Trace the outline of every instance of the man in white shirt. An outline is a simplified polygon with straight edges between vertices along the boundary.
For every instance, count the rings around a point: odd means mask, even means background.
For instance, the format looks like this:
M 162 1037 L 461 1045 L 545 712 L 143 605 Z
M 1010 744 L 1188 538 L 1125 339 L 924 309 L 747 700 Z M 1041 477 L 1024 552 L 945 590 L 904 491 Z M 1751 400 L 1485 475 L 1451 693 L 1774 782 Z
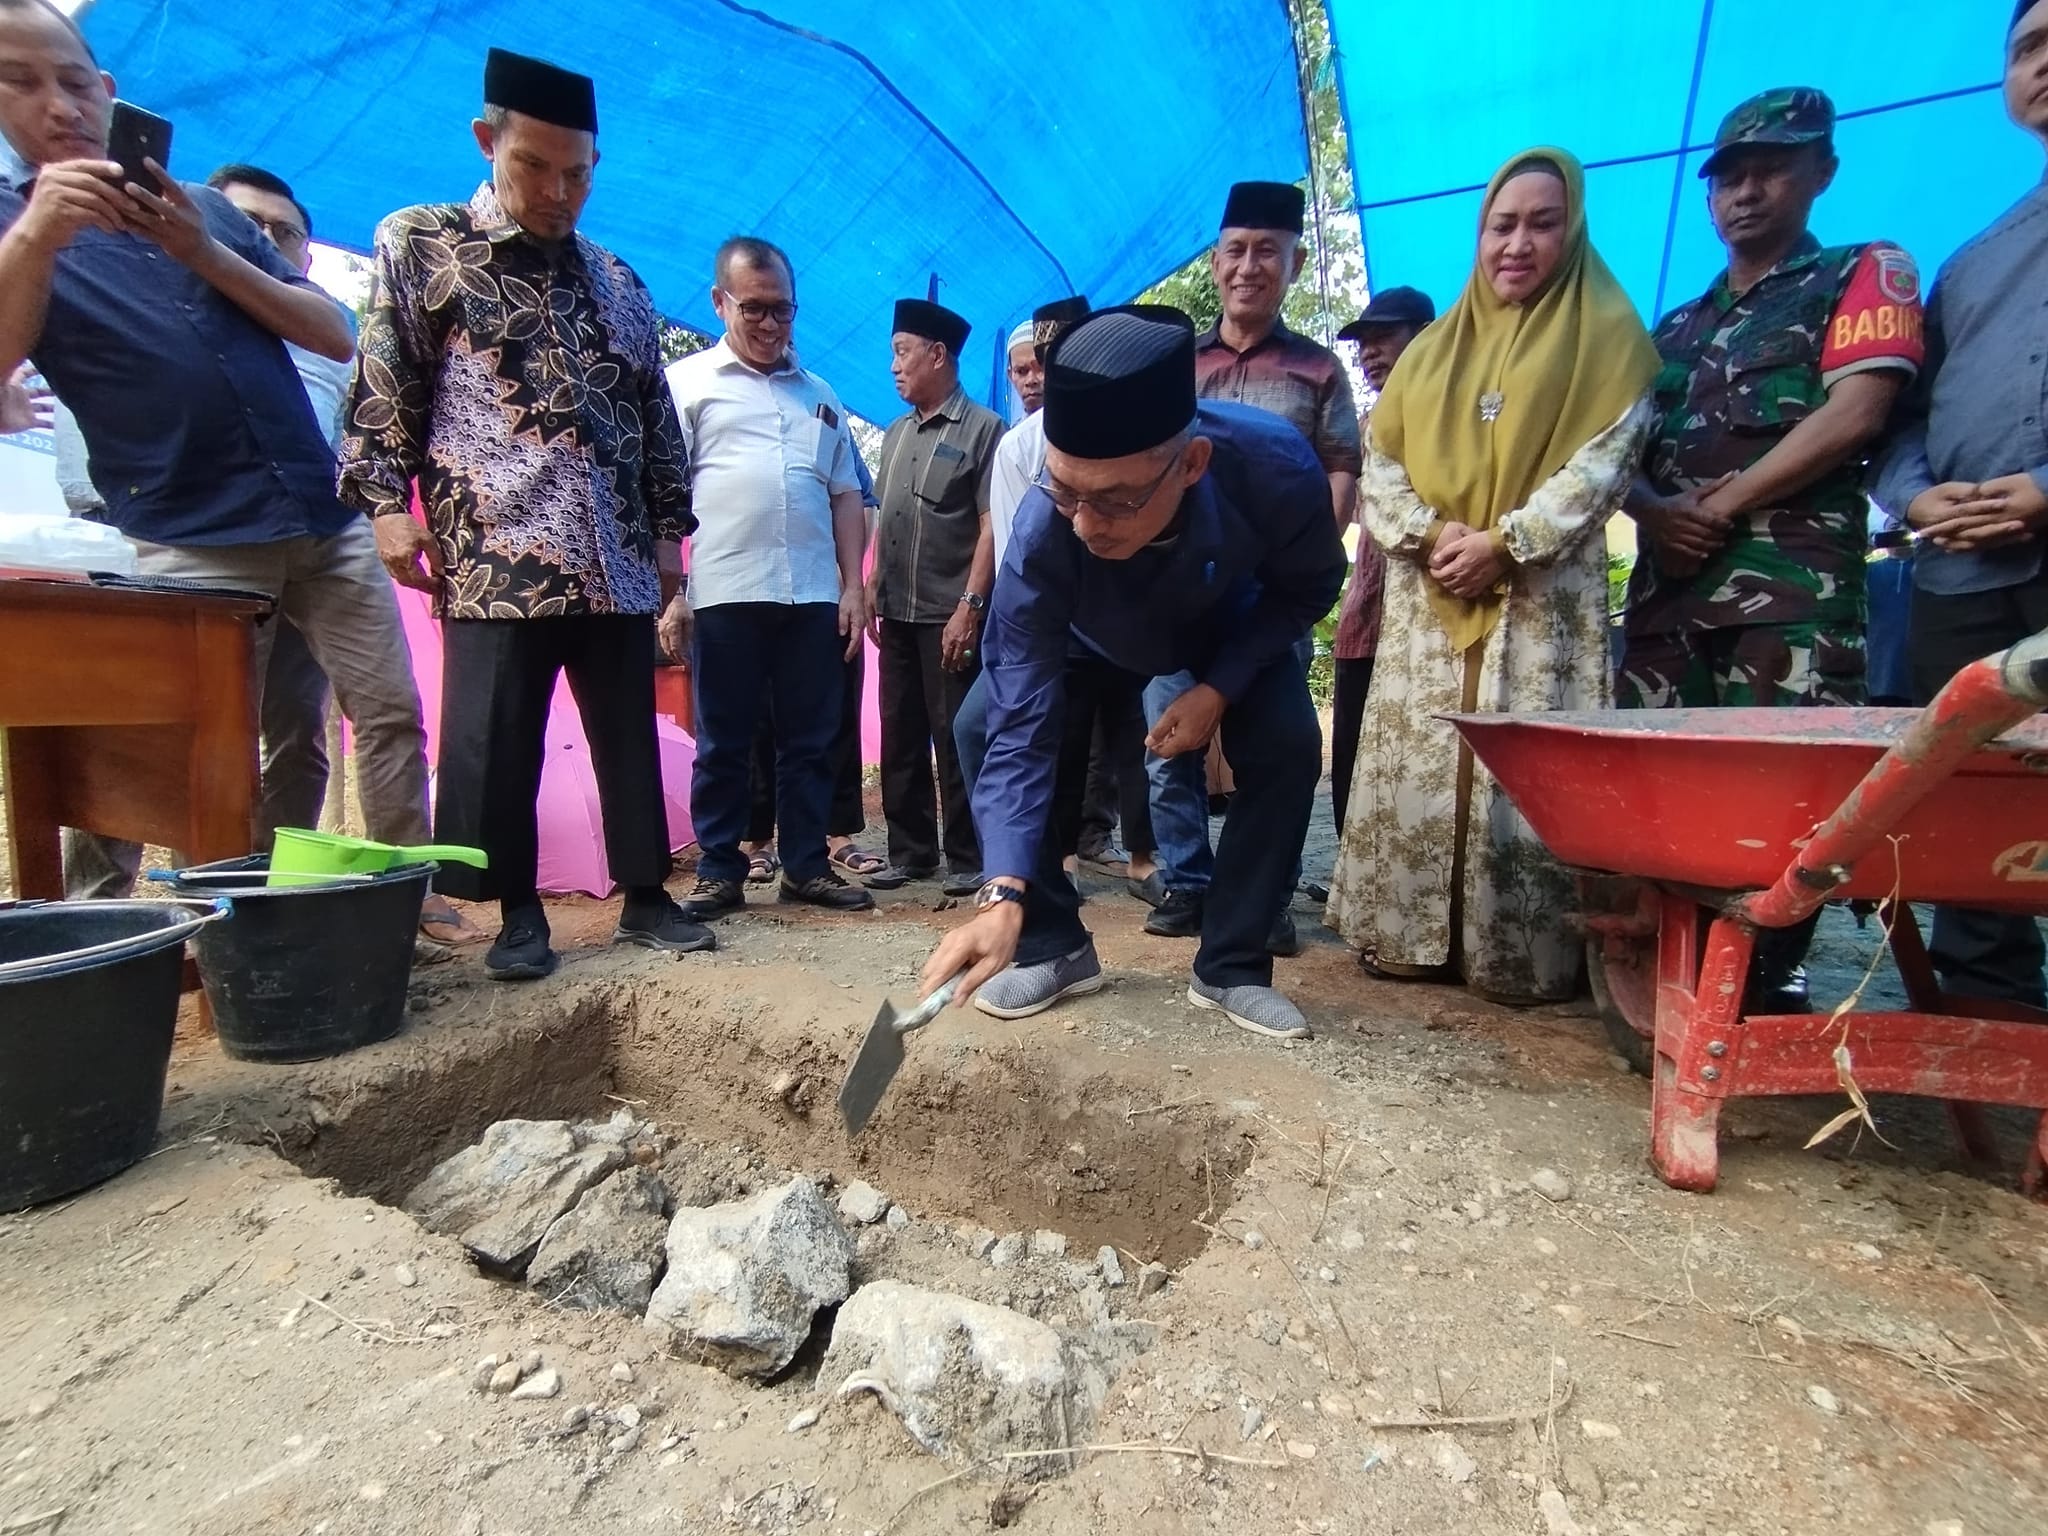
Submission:
M 687 451 L 696 530 L 691 539 L 688 600 L 692 615 L 697 751 L 692 787 L 692 816 L 701 850 L 697 883 L 683 907 L 698 922 L 742 906 L 748 861 L 740 846 L 750 821 L 750 753 L 762 708 L 773 711 L 782 899 L 847 911 L 872 907 L 872 896 L 839 876 L 828 863 L 826 833 L 842 699 L 843 661 L 859 649 L 869 619 L 861 567 L 867 527 L 844 409 L 829 385 L 800 366 L 791 341 L 797 309 L 793 269 L 785 253 L 766 240 L 734 236 L 717 250 L 712 302 L 727 330 L 719 344 L 673 363 L 666 372 Z

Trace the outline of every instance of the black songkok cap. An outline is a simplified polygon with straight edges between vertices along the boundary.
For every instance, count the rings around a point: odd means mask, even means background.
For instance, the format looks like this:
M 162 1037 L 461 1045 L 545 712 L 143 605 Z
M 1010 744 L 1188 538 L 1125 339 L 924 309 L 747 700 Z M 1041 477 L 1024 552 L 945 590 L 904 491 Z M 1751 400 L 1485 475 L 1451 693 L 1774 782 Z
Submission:
M 1303 233 L 1306 201 L 1304 191 L 1293 184 L 1254 181 L 1236 183 L 1230 189 L 1219 228 L 1260 229 L 1282 231 L 1298 236 Z
M 595 134 L 598 128 L 593 81 L 589 77 L 569 71 L 547 62 L 494 47 L 489 50 L 485 68 L 483 97 L 486 104 L 560 127 Z
M 1195 328 L 1189 317 L 1174 306 L 1129 305 L 1096 312 L 1057 338 L 1045 356 L 1045 430 L 1048 444 L 1080 459 L 1115 460 L 1160 446 L 1188 428 L 1196 415 Z
M 957 359 L 971 330 L 970 323 L 963 317 L 939 304 L 926 300 L 908 298 L 896 300 L 892 333 L 907 333 L 944 344 Z
M 1077 295 L 1054 301 L 1036 308 L 1032 313 L 1033 346 L 1041 350 L 1047 347 L 1064 331 L 1088 316 L 1092 312 L 1087 297 Z

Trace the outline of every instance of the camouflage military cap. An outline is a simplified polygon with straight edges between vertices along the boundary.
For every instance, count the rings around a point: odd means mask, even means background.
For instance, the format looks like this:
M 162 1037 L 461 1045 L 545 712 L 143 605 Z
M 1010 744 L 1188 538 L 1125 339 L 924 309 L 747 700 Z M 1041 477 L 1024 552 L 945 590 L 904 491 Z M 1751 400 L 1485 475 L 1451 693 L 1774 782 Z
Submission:
M 1716 134 L 1714 153 L 1703 163 L 1698 174 L 1705 179 L 1722 166 L 1729 151 L 1749 146 L 1787 146 L 1829 142 L 1832 138 L 1836 115 L 1833 103 L 1823 91 L 1809 86 L 1770 89 L 1741 102 L 1725 116 Z

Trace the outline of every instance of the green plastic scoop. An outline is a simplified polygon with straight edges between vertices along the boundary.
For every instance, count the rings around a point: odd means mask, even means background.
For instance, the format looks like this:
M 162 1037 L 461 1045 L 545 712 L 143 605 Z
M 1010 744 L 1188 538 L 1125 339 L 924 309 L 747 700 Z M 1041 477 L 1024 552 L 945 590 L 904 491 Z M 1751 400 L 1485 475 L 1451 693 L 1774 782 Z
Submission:
M 305 829 L 280 828 L 275 834 L 268 885 L 289 886 L 308 884 L 339 875 L 377 875 L 400 865 L 429 861 L 453 861 L 485 869 L 488 857 L 481 849 L 456 845 L 399 846 Z

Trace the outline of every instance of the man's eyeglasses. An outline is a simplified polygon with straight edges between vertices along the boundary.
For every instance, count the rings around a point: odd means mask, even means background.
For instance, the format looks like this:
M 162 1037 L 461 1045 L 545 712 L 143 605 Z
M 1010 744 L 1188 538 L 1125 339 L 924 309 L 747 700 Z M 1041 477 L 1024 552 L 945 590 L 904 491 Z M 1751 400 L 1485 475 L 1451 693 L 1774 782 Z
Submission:
M 1182 455 L 1177 450 L 1157 477 L 1135 499 L 1109 499 L 1078 493 L 1051 480 L 1048 472 L 1042 469 L 1032 481 L 1033 486 L 1045 493 L 1062 516 L 1072 518 L 1086 505 L 1099 516 L 1109 520 L 1127 519 L 1139 515 L 1152 501 L 1166 480 L 1181 463 Z
M 764 303 L 738 300 L 730 292 L 720 289 L 728 304 L 736 307 L 743 318 L 752 323 L 761 323 L 771 321 L 778 324 L 790 324 L 799 310 L 795 302 Z
M 307 231 L 288 221 L 273 221 L 250 215 L 251 220 L 275 245 L 301 244 L 307 241 L 309 236 Z

